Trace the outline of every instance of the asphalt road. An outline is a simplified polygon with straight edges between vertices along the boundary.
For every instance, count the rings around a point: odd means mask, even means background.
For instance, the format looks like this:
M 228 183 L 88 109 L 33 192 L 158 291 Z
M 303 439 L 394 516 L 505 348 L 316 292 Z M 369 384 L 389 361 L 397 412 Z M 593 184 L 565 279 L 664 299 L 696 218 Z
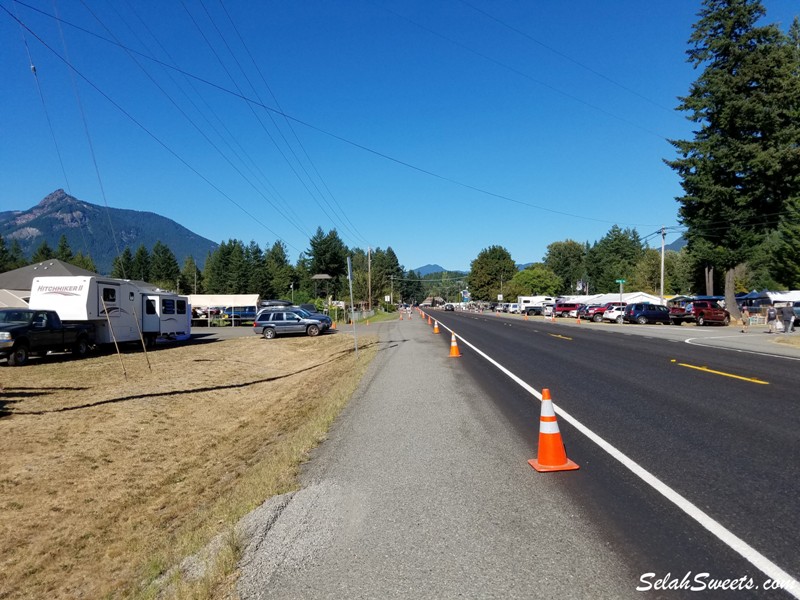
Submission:
M 666 339 L 609 333 L 609 329 L 590 324 L 568 327 L 563 324 L 466 313 L 436 313 L 441 322 L 537 389 L 550 388 L 555 403 L 795 578 L 800 578 L 798 479 L 800 472 L 800 411 L 797 407 L 800 372 L 796 361 L 758 354 L 745 354 L 675 342 L 677 328 L 645 326 L 649 334 L 667 334 Z M 610 539 L 626 548 L 641 572 L 682 574 L 704 570 L 719 578 L 751 577 L 758 583 L 766 577 L 657 494 L 569 424 L 561 423 L 570 458 L 582 466 L 581 476 L 563 480 L 575 498 L 584 500 Z M 538 409 L 522 389 L 476 353 L 465 349 L 463 361 L 470 374 L 506 415 L 510 425 L 524 435 Z
M 798 361 L 683 344 L 679 328 L 624 330 L 667 335 L 673 341 L 612 333 L 616 327 L 575 327 L 501 317 L 436 312 L 437 318 L 460 335 L 462 358 L 448 358 L 450 337 L 444 329 L 438 337 L 420 319 L 376 325 L 382 349 L 355 397 L 305 470 L 302 490 L 264 505 L 241 562 L 240 595 L 245 598 L 789 598 L 781 590 L 636 590 L 637 586 L 676 585 L 682 577 L 708 573 L 701 581 L 745 582 L 760 587 L 768 578 L 748 560 L 697 522 L 564 419 L 558 419 L 569 457 L 580 465 L 580 471 L 539 474 L 526 461 L 536 455 L 540 402 L 469 345 L 473 344 L 537 390 L 548 386 L 557 405 L 753 548 L 754 552 L 798 579 L 800 562 L 797 551 L 798 513 Z

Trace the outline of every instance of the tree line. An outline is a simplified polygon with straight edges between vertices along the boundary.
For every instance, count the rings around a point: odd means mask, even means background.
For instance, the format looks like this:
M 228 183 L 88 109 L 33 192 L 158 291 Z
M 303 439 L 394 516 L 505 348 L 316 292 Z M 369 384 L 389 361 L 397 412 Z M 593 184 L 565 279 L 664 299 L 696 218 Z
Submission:
M 172 250 L 159 240 L 149 249 L 142 244 L 134 251 L 127 247 L 113 260 L 110 277 L 144 281 L 164 289 L 184 294 L 257 294 L 263 299 L 291 299 L 298 303 L 318 300 L 321 305 L 328 298 L 349 301 L 349 286 L 347 280 L 347 257 L 351 259 L 354 300 L 356 304 L 388 307 L 398 302 L 420 302 L 425 298 L 420 274 L 403 268 L 391 247 L 373 249 L 347 248 L 335 229 L 325 233 L 320 227 L 309 241 L 309 248 L 292 264 L 289 260 L 285 243 L 278 241 L 262 249 L 254 240 L 247 244 L 235 238 L 222 243 L 207 255 L 201 269 L 194 257 L 188 256 L 180 267 Z M 9 248 L 0 235 L 0 272 L 56 258 L 97 273 L 97 268 L 89 256 L 73 252 L 63 235 L 55 250 L 44 241 L 28 260 L 15 239 Z M 325 279 L 315 279 L 314 275 L 324 275 Z

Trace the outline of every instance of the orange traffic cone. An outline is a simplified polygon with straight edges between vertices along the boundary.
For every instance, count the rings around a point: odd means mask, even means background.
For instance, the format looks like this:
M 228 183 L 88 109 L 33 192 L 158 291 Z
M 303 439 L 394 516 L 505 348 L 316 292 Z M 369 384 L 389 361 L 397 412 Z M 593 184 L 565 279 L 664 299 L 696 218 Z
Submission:
M 432 324 L 432 320 L 429 314 L 428 317 L 428 324 L 430 325 Z
M 336 323 L 337 322 L 333 321 L 331 327 L 332 330 L 336 330 L 337 326 L 336 327 Z
M 438 324 L 438 321 L 435 321 L 433 332 L 435 334 L 439 334 L 440 332 Z
M 524 318 L 525 321 L 528 321 L 529 317 L 527 312 L 526 311 Z
M 402 310 L 399 314 L 399 320 L 402 321 L 403 319 L 403 317 Z
M 542 396 L 538 450 L 537 459 L 532 459 L 527 462 L 539 472 L 574 470 L 579 469 L 579 465 L 570 460 L 566 456 L 565 450 L 557 422 L 551 398 L 549 389 L 542 389 Z
M 579 315 L 578 314 L 577 320 L 578 321 L 576 321 L 579 326 L 581 323 L 581 319 Z
M 451 333 L 451 341 L 450 352 L 449 357 L 461 357 L 457 343 L 454 333 Z

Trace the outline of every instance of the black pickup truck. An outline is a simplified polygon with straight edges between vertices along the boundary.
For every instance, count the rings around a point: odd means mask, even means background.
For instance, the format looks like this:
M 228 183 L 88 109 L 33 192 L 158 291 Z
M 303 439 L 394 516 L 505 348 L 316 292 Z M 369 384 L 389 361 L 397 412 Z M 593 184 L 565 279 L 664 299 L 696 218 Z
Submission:
M 84 357 L 96 340 L 93 325 L 85 323 L 63 323 L 56 312 L 48 310 L 34 310 L 18 308 L 0 309 L 0 359 L 5 358 L 10 366 L 20 366 L 25 364 L 31 354 L 44 354 L 50 351 L 71 351 L 75 356 Z

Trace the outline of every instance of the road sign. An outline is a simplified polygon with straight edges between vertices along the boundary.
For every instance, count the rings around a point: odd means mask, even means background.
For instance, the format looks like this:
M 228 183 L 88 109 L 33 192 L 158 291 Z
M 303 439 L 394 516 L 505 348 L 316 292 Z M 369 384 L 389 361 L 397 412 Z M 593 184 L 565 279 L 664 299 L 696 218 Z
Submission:
M 626 283 L 626 280 L 622 279 L 617 279 L 615 283 L 622 284 Z

